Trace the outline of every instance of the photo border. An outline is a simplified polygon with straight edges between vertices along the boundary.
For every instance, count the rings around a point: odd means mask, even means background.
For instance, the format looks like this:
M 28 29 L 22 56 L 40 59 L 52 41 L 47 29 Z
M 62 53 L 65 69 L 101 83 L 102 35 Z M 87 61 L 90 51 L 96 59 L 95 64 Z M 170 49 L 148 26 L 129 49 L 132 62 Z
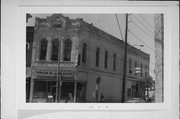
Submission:
M 167 80 L 172 78 L 172 71 L 171 66 L 173 61 L 172 61 L 171 57 L 172 47 L 172 43 L 167 39 L 171 39 L 172 35 L 171 26 L 171 10 L 164 7 L 131 7 L 113 6 L 109 5 L 109 6 L 83 6 L 67 6 L 59 5 L 57 6 L 20 6 L 18 9 L 18 32 L 17 53 L 16 78 L 16 89 L 17 94 L 16 98 L 17 104 L 17 109 L 35 109 L 66 110 L 130 110 L 139 110 L 137 111 L 146 110 L 161 110 L 170 109 L 171 107 L 172 84 L 171 86 L 172 81 Z M 159 14 L 163 13 L 164 15 L 164 102 L 162 103 L 147 103 L 141 104 L 113 103 L 78 103 L 43 103 L 26 103 L 25 96 L 25 80 L 26 74 L 25 59 L 26 25 L 26 13 L 32 13 L 30 14 L 41 13 L 77 13 L 113 13 L 135 13 L 139 14 L 141 13 L 146 14 L 150 13 L 151 14 L 155 14 L 155 13 Z

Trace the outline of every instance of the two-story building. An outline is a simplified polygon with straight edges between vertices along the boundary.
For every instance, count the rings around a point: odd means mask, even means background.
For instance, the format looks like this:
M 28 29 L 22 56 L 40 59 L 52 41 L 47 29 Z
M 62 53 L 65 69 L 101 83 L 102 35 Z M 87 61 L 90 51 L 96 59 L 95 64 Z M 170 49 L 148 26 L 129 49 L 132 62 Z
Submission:
M 31 69 L 31 76 L 29 90 L 29 95 L 29 102 L 47 102 L 50 97 L 52 96 L 54 100 L 52 101 L 57 101 L 59 95 L 60 102 L 65 102 L 68 96 L 70 101 L 79 102 L 100 102 L 99 96 L 104 95 L 104 102 L 121 102 L 122 92 L 122 79 L 123 71 L 124 49 L 124 41 L 121 40 L 84 21 L 78 18 L 76 19 L 70 19 L 66 17 L 61 14 L 53 14 L 52 16 L 45 18 L 35 18 L 34 37 L 32 46 Z M 126 100 L 133 97 L 140 97 L 144 98 L 145 90 L 145 80 L 149 75 L 149 62 L 150 58 L 148 54 L 128 44 L 127 64 L 127 68 L 125 98 Z M 140 68 L 139 74 L 134 70 Z

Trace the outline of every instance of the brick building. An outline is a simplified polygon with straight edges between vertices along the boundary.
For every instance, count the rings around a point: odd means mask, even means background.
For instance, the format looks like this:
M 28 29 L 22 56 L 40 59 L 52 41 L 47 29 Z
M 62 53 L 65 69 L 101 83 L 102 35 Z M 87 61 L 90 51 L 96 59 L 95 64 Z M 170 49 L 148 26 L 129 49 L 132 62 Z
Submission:
M 99 102 L 99 98 L 101 94 L 103 94 L 105 102 L 121 102 L 122 92 L 122 83 L 124 51 L 124 42 L 101 30 L 91 24 L 87 23 L 81 19 L 70 19 L 60 14 L 55 14 L 46 18 L 36 18 L 35 21 L 32 49 L 31 64 L 30 70 L 29 89 L 27 87 L 27 92 L 26 94 L 29 99 L 27 102 L 47 102 L 50 97 L 53 97 L 53 101 L 57 101 L 57 92 L 59 92 L 60 102 L 65 102 L 68 96 L 70 101 L 81 102 Z M 150 55 L 130 45 L 128 45 L 127 64 L 127 70 L 125 98 L 126 100 L 133 97 L 140 97 L 145 98 L 145 80 L 149 75 L 149 65 Z M 59 91 L 57 91 L 57 84 L 57 80 L 60 80 L 60 86 Z M 135 73 L 135 68 L 137 68 L 140 67 L 140 74 Z

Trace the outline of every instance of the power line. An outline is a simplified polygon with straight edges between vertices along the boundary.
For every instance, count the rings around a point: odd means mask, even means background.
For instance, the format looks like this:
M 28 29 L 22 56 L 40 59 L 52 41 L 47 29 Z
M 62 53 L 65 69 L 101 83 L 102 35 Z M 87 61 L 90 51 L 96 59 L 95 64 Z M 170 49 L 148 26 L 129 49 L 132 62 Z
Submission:
M 134 22 L 132 21 L 137 27 L 141 30 L 148 36 L 154 40 L 154 38 L 146 32 L 138 25 Z
M 150 49 L 153 51 L 156 50 L 152 48 L 139 38 L 133 33 L 129 30 L 128 30 L 136 39 L 140 41 Z
M 141 19 L 140 21 L 139 18 L 134 15 L 133 14 L 134 18 L 135 18 L 147 29 L 152 33 L 155 33 L 152 31 L 153 30 L 148 27 L 142 22 L 141 23 Z
M 149 21 L 148 23 L 147 21 L 143 16 L 139 14 L 139 15 L 149 26 L 150 27 L 153 29 L 154 28 L 150 25 Z
M 124 40 L 121 30 L 118 18 L 117 14 L 115 14 L 118 25 L 119 30 L 121 35 L 122 40 Z

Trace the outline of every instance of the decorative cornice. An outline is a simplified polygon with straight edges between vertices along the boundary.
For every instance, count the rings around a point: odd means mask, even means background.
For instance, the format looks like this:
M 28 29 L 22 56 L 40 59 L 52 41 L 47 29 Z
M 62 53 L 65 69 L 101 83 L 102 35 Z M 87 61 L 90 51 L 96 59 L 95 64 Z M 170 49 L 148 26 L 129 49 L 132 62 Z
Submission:
M 53 24 L 56 23 L 60 23 L 64 24 L 62 26 L 64 30 L 69 29 L 76 29 L 90 31 L 88 32 L 96 34 L 98 35 L 104 39 L 105 40 L 110 41 L 110 42 L 121 46 L 124 47 L 124 41 L 122 41 L 122 40 L 115 37 L 110 34 L 109 34 L 106 32 L 94 26 L 92 25 L 94 24 L 90 24 L 86 22 L 81 18 L 80 20 L 80 18 L 74 19 L 69 19 L 69 17 L 66 17 L 61 14 L 53 14 L 52 16 L 45 18 L 47 19 L 41 18 L 36 18 L 36 26 L 34 27 L 51 27 L 49 28 L 53 27 Z M 150 57 L 149 54 L 146 53 L 128 44 L 129 48 L 130 47 L 132 48 L 128 50 L 131 52 L 135 52 L 132 54 L 134 54 L 138 53 L 137 54 L 144 58 L 144 59 L 149 61 Z

